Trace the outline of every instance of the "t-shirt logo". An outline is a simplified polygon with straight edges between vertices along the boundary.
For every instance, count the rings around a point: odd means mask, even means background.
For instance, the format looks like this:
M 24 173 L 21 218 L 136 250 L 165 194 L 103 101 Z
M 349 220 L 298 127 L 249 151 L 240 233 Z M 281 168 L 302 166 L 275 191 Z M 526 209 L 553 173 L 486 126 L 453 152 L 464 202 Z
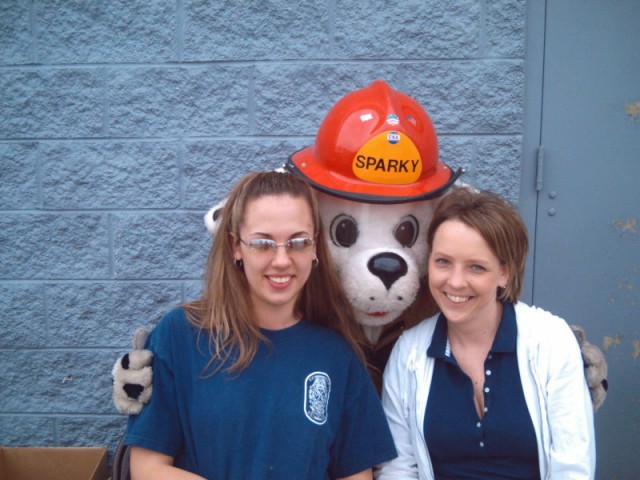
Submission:
M 305 381 L 305 395 L 304 408 L 305 414 L 310 421 L 316 424 L 321 425 L 327 421 L 328 413 L 328 407 L 331 385 L 330 377 L 325 372 L 315 372 L 308 375 Z

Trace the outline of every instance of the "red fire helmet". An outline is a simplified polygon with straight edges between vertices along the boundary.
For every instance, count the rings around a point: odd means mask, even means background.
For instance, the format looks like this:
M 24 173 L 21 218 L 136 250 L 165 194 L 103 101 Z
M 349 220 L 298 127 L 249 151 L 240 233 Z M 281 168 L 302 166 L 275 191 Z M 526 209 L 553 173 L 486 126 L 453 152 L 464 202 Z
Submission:
M 383 80 L 376 80 L 367 87 L 347 94 L 336 103 L 327 114 L 317 133 L 314 145 L 307 147 L 292 154 L 285 165 L 286 169 L 303 177 L 319 190 L 332 195 L 366 203 L 404 203 L 434 198 L 443 194 L 462 173 L 461 169 L 455 172 L 438 160 L 438 148 L 436 132 L 426 111 L 410 96 L 392 89 Z

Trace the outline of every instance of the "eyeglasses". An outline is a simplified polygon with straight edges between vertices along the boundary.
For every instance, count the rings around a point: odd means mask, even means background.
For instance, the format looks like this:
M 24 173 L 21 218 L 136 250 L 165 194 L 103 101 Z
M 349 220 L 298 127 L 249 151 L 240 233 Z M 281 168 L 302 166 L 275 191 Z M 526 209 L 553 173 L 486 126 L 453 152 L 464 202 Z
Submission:
M 253 239 L 246 241 L 239 239 L 240 242 L 256 252 L 263 253 L 275 253 L 280 246 L 283 246 L 288 253 L 294 253 L 303 252 L 307 250 L 316 243 L 316 240 L 308 237 L 303 237 L 299 238 L 292 238 L 283 243 L 278 243 L 274 240 L 265 238 Z

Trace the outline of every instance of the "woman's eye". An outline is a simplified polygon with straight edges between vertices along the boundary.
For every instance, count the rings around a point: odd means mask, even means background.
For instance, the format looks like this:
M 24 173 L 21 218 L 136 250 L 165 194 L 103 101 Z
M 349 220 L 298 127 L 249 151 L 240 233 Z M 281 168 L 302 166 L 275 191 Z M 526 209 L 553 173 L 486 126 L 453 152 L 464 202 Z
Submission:
M 271 240 L 267 239 L 252 239 L 247 242 L 248 246 L 257 251 L 265 252 L 274 249 L 275 242 Z
M 475 264 L 471 266 L 471 269 L 476 272 L 483 272 L 487 270 L 483 267 L 483 266 Z

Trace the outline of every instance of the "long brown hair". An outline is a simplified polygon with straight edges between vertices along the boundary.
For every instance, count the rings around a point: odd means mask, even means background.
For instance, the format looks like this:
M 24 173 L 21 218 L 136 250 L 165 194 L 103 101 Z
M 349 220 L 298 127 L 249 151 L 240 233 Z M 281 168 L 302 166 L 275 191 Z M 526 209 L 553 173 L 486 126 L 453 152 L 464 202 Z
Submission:
M 316 236 L 316 254 L 319 262 L 311 271 L 310 277 L 303 287 L 297 300 L 294 313 L 312 323 L 323 325 L 341 333 L 364 363 L 363 347 L 365 343 L 362 333 L 356 323 L 352 308 L 344 292 L 332 262 L 325 238 L 317 200 L 312 188 L 304 180 L 289 173 L 270 171 L 251 173 L 242 178 L 232 190 L 222 210 L 207 261 L 203 293 L 201 299 L 182 305 L 190 322 L 209 334 L 212 358 L 206 368 L 214 366 L 211 375 L 222 368 L 233 355 L 233 361 L 228 370 L 234 372 L 242 371 L 252 362 L 261 341 L 266 341 L 254 319 L 248 282 L 244 273 L 234 262 L 232 233 L 238 239 L 247 204 L 251 201 L 267 195 L 285 195 L 304 199 L 310 207 Z
M 507 267 L 509 276 L 505 289 L 498 288 L 497 299 L 501 301 L 513 303 L 517 302 L 522 290 L 526 259 L 528 251 L 528 239 L 527 230 L 515 206 L 511 204 L 494 193 L 486 191 L 479 192 L 467 187 L 461 187 L 451 191 L 442 197 L 434 213 L 427 235 L 427 245 L 431 252 L 435 234 L 440 225 L 448 220 L 458 220 L 477 231 L 481 235 L 501 264 Z

